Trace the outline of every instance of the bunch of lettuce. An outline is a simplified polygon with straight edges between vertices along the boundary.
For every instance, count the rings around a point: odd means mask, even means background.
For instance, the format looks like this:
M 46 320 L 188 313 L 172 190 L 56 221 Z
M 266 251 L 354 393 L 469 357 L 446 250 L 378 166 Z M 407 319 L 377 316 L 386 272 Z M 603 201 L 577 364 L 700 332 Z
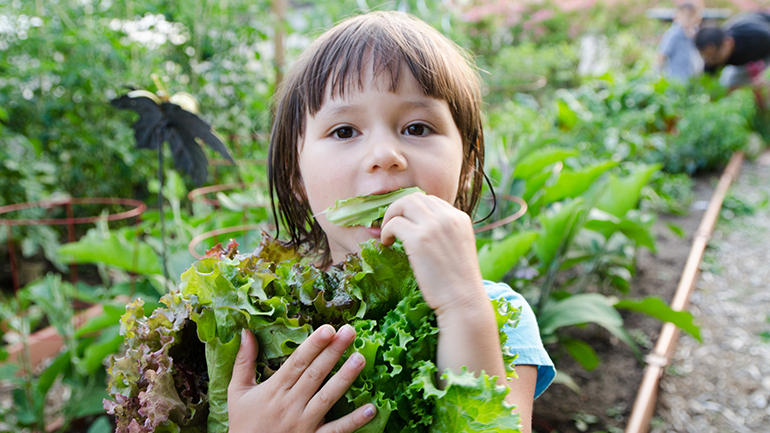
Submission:
M 281 243 L 264 235 L 260 246 L 252 255 L 237 255 L 236 244 L 215 248 L 183 274 L 180 289 L 163 297 L 163 306 L 145 318 L 140 299 L 129 305 L 120 325 L 127 345 L 125 356 L 111 359 L 109 391 L 114 400 L 105 400 L 105 409 L 116 416 L 118 433 L 167 432 L 228 432 L 227 389 L 240 343 L 241 328 L 253 331 L 260 345 L 257 366 L 258 383 L 267 379 L 317 327 L 328 322 L 338 328 L 347 322 L 357 330 L 357 338 L 335 368 L 334 373 L 354 350 L 366 357 L 366 366 L 352 386 L 327 415 L 327 420 L 338 418 L 371 401 L 379 409 L 375 418 L 358 432 L 519 432 L 519 418 L 503 400 L 508 391 L 483 373 L 478 377 L 464 370 L 459 374 L 445 371 L 446 387 L 438 390 L 435 360 L 438 334 L 434 312 L 423 301 L 403 249 L 386 247 L 373 240 L 363 244 L 361 254 L 349 255 L 345 261 L 324 272 L 306 262 Z M 493 300 L 502 344 L 506 342 L 503 325 L 515 326 L 519 311 L 502 300 Z M 515 356 L 503 350 L 508 376 L 512 376 Z

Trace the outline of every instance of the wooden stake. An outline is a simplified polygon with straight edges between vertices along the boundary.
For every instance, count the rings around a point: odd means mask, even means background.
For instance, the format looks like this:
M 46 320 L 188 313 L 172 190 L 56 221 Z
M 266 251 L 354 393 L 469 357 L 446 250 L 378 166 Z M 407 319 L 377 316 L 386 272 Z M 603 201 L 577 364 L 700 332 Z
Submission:
M 730 185 L 737 176 L 744 158 L 743 152 L 737 152 L 733 156 L 725 169 L 713 194 L 699 227 L 695 233 L 691 250 L 676 292 L 671 304 L 671 308 L 676 311 L 685 311 L 689 305 L 690 298 L 699 274 L 699 266 L 717 221 L 722 204 Z M 644 433 L 648 432 L 651 419 L 655 411 L 659 381 L 674 352 L 679 335 L 679 328 L 667 321 L 663 326 L 659 337 L 653 350 L 645 359 L 647 365 L 644 371 L 643 377 L 625 433 Z

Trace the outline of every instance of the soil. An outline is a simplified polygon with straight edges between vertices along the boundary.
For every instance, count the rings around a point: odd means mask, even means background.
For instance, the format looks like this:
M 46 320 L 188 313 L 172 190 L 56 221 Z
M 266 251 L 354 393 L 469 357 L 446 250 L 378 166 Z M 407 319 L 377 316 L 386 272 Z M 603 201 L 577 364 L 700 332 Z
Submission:
M 561 384 L 554 384 L 534 402 L 533 430 L 540 433 L 551 432 L 620 432 L 624 430 L 642 378 L 644 365 L 627 346 L 601 327 L 589 325 L 584 328 L 570 329 L 570 334 L 585 341 L 593 347 L 600 359 L 600 365 L 590 373 L 567 354 L 561 355 L 557 346 L 545 347 L 554 360 L 557 370 L 570 376 L 579 387 L 579 393 Z M 670 303 L 673 297 L 690 250 L 693 238 L 718 179 L 719 173 L 695 177 L 694 197 L 689 214 L 685 216 L 660 215 L 653 229 L 657 239 L 657 253 L 644 249 L 637 251 L 637 271 L 626 298 L 633 299 L 649 296 L 658 296 Z M 658 336 L 662 325 L 660 321 L 639 313 L 623 312 L 625 326 L 639 345 L 644 356 L 650 352 Z M 673 224 L 682 228 L 687 236 L 679 237 L 668 225 Z

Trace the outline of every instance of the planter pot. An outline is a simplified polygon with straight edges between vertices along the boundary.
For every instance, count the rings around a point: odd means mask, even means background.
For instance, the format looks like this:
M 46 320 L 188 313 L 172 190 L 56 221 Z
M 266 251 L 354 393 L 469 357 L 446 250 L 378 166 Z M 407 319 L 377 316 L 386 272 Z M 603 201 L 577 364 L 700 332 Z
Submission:
M 31 334 L 25 343 L 29 352 L 29 363 L 33 370 L 44 361 L 53 357 L 59 353 L 64 345 L 63 337 L 59 335 L 55 327 L 50 326 Z M 97 304 L 75 315 L 73 322 L 75 329 L 77 329 L 90 319 L 99 315 L 104 311 L 102 305 Z M 8 355 L 6 362 L 16 362 L 20 361 L 25 348 L 24 342 L 19 341 L 7 347 Z M 129 302 L 128 298 L 122 297 L 115 298 L 122 302 Z

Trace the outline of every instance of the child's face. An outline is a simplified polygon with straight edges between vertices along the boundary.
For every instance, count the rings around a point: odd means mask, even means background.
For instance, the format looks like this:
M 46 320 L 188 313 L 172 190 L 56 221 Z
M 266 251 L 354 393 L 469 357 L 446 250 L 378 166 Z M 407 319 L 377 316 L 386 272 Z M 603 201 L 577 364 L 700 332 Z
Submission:
M 417 80 L 405 69 L 401 71 L 399 90 L 395 93 L 388 91 L 389 77 L 373 81 L 371 68 L 366 68 L 363 91 L 359 91 L 353 86 L 347 87 L 344 98 L 334 97 L 327 91 L 325 102 L 315 116 L 307 116 L 306 130 L 299 149 L 299 166 L 303 184 L 313 213 L 318 214 L 339 200 L 365 194 L 380 194 L 406 187 L 418 186 L 428 194 L 437 196 L 453 204 L 457 195 L 463 159 L 462 139 L 446 101 L 434 99 L 424 95 Z M 342 261 L 346 254 L 359 251 L 358 243 L 380 236 L 380 228 L 348 227 L 332 226 L 321 213 L 316 219 L 326 234 L 334 262 Z
M 682 27 L 689 30 L 699 25 L 701 20 L 700 19 L 700 15 L 695 11 L 685 9 L 678 11 L 676 19 Z

